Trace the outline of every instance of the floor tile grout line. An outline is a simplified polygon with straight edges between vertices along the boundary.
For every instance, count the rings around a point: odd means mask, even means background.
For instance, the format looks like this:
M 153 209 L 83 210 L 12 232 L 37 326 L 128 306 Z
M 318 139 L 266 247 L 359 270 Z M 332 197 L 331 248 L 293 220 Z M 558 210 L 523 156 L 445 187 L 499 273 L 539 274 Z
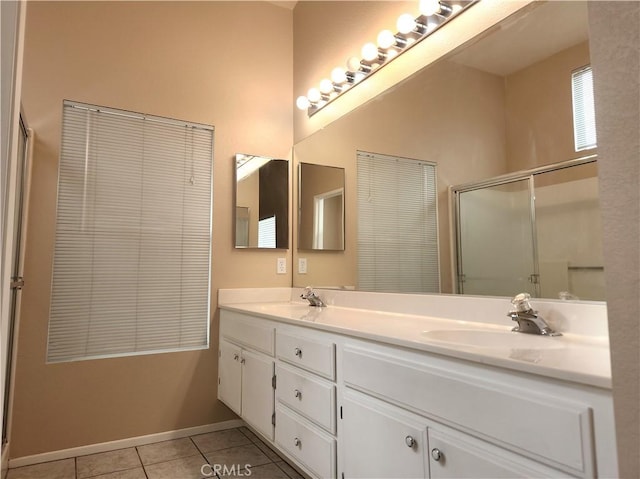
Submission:
M 146 469 L 139 452 L 138 447 L 140 446 L 135 446 L 134 448 L 138 457 L 141 466 L 146 479 L 149 479 Z

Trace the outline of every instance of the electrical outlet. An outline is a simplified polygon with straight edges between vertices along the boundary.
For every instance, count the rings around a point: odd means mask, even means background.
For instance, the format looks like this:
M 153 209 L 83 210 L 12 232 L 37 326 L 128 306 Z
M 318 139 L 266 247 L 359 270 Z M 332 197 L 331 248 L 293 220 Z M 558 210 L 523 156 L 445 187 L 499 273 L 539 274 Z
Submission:
M 277 274 L 286 274 L 287 270 L 286 263 L 286 258 L 277 258 Z
M 307 272 L 307 259 L 305 258 L 298 258 L 298 273 L 301 274 L 306 274 Z

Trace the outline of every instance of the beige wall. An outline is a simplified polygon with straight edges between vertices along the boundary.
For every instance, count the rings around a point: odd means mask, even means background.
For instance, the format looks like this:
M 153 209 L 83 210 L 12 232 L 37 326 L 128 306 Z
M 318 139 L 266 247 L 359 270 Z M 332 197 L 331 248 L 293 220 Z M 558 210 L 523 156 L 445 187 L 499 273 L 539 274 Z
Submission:
M 640 477 L 640 342 L 640 321 L 638 316 L 640 284 L 640 5 L 637 1 L 621 2 L 599 2 L 589 2 L 589 22 L 591 46 L 591 61 L 594 73 L 595 101 L 599 149 L 601 157 L 599 170 L 600 196 L 603 218 L 605 267 L 615 413 L 620 477 L 634 479 Z
M 11 455 L 16 457 L 216 422 L 236 417 L 216 399 L 218 321 L 214 314 L 219 287 L 290 286 L 290 275 L 276 275 L 276 257 L 289 253 L 233 250 L 233 154 L 243 152 L 288 159 L 292 142 L 292 11 L 267 3 L 235 2 L 28 2 L 22 103 L 30 126 L 36 131 L 25 277 L 17 369 Z M 208 350 L 45 365 L 53 247 L 59 146 L 63 98 L 214 125 L 214 211 L 211 346 Z
M 562 51 L 546 59 L 505 77 L 506 95 L 505 102 L 506 114 L 508 171 L 516 171 L 554 163 L 595 153 L 595 149 L 579 152 L 575 152 L 573 130 L 571 76 L 573 70 L 589 64 L 589 50 L 588 41 Z

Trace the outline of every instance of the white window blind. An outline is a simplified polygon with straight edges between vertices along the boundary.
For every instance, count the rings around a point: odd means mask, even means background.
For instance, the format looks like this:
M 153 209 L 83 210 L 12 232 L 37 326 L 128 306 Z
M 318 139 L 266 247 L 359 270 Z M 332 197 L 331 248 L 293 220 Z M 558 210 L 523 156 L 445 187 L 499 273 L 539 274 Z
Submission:
M 276 216 L 270 216 L 258 221 L 258 248 L 276 248 Z
M 203 348 L 208 347 L 211 236 L 213 127 L 189 123 L 65 101 L 58 187 L 57 217 L 48 344 L 48 362 Z
M 593 77 L 591 67 L 586 67 L 572 72 L 572 89 L 574 132 L 575 150 L 579 151 L 597 146 L 596 130 L 595 111 L 593 87 Z
M 358 226 L 358 289 L 374 291 L 407 292 L 440 292 L 437 226 L 437 198 L 435 165 L 425 162 L 358 151 L 357 162 Z

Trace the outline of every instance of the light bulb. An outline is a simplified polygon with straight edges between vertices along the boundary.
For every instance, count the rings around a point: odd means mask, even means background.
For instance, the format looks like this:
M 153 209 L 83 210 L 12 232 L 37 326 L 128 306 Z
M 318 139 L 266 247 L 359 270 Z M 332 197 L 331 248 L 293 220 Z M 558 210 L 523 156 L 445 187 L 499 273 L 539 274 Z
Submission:
M 452 6 L 452 14 L 456 14 L 462 10 L 462 5 L 458 4 L 456 4 Z
M 440 4 L 439 0 L 420 0 L 419 6 L 419 10 L 422 15 L 429 16 L 433 15 L 440 11 Z
M 303 110 L 309 109 L 310 103 L 306 96 L 299 96 L 296 101 L 296 105 L 298 109 Z
M 331 74 L 331 78 L 335 84 L 341 84 L 343 83 L 347 80 L 346 73 L 344 69 L 340 67 L 337 67 L 332 70 Z
M 398 51 L 394 49 L 390 49 L 387 53 L 387 57 L 386 60 L 388 61 L 392 59 L 398 55 Z
M 328 79 L 322 79 L 320 83 L 319 88 L 321 93 L 327 94 L 333 91 L 333 83 Z
M 399 32 L 403 34 L 407 34 L 413 31 L 416 27 L 416 22 L 413 16 L 407 13 L 400 16 L 397 21 L 397 28 Z
M 382 30 L 379 34 L 377 38 L 377 42 L 379 47 L 383 49 L 387 49 L 395 45 L 396 41 L 395 35 L 389 30 Z
M 378 58 L 378 49 L 376 45 L 372 43 L 366 43 L 362 48 L 361 52 L 362 56 L 365 61 L 372 61 Z
M 321 94 L 319 90 L 315 88 L 312 88 L 308 90 L 307 95 L 308 100 L 312 103 L 317 103 L 321 98 Z
M 359 70 L 361 65 L 360 63 L 360 59 L 359 58 L 354 56 L 354 57 L 349 58 L 347 62 L 347 66 L 348 70 L 354 72 Z

